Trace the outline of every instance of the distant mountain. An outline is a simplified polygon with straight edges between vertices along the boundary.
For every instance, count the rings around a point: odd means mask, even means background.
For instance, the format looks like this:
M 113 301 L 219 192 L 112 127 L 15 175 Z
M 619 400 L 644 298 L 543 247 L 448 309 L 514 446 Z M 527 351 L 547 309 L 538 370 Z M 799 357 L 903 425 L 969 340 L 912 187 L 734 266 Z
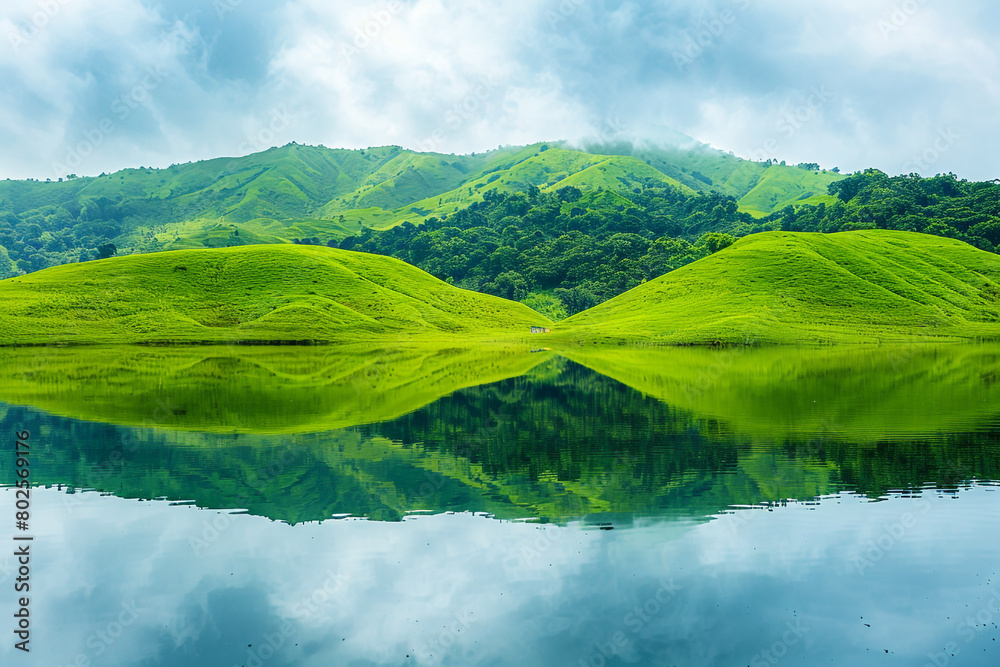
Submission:
M 488 191 L 521 192 L 533 186 L 547 193 L 571 186 L 584 190 L 632 191 L 640 184 L 670 185 L 685 194 L 716 192 L 737 198 L 740 208 L 758 217 L 796 203 L 825 200 L 827 185 L 841 177 L 837 174 L 747 161 L 696 143 L 682 148 L 640 148 L 624 143 L 576 149 L 561 141 L 467 155 L 418 153 L 394 146 L 357 150 L 338 150 L 292 144 L 243 157 L 216 159 L 158 169 L 137 168 L 94 177 L 70 178 L 58 182 L 0 181 L 0 277 L 109 255 L 261 243 L 288 243 L 300 238 L 323 244 L 342 239 L 364 228 L 387 229 L 405 222 L 420 223 L 429 218 L 446 216 L 481 200 Z
M 739 210 L 759 218 L 791 206 L 834 202 L 835 198 L 828 194 L 828 185 L 845 177 L 838 172 L 822 170 L 815 164 L 789 166 L 775 161 L 759 162 L 746 160 L 689 139 L 676 145 L 650 147 L 629 142 L 585 144 L 585 151 L 607 155 L 625 155 L 634 157 L 694 190 L 702 192 L 716 192 L 738 199 Z
M 876 230 L 830 234 L 770 232 L 747 236 L 724 250 L 659 277 L 560 323 L 554 334 L 557 340 L 620 342 L 631 341 L 683 344 L 726 344 L 876 342 L 948 339 L 1000 339 L 1000 257 L 955 240 L 908 232 Z
M 386 257 L 311 246 L 271 245 L 208 250 L 189 250 L 130 256 L 56 267 L 0 282 L 0 345 L 68 343 L 121 343 L 344 342 L 380 339 L 419 340 L 471 340 L 528 334 L 531 325 L 550 326 L 549 320 L 524 305 L 453 287 L 401 261 Z

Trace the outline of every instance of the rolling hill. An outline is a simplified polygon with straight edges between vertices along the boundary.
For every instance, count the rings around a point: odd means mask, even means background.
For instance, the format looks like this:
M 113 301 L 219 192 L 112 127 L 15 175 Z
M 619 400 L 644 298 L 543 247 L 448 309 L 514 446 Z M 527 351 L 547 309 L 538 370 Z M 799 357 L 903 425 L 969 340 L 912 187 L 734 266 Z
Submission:
M 525 306 L 495 297 L 455 288 L 399 260 L 330 248 L 284 245 L 165 252 L 130 256 L 56 267 L 0 282 L 0 345 L 53 343 L 262 342 L 340 342 L 386 338 L 466 340 L 524 335 L 532 325 L 549 326 L 549 320 Z
M 908 232 L 860 231 L 831 234 L 771 232 L 747 236 L 728 248 L 662 276 L 562 322 L 553 336 L 560 340 L 705 344 L 868 342 L 921 339 L 1000 339 L 1000 258 L 956 240 Z
M 643 183 L 669 185 L 689 196 L 700 191 L 735 197 L 746 211 L 759 216 L 814 196 L 826 196 L 826 186 L 840 175 L 747 161 L 693 142 L 683 149 L 667 147 L 637 149 L 629 145 L 597 146 L 587 150 L 556 141 L 469 155 L 418 153 L 395 146 L 350 150 L 290 144 L 243 157 L 221 158 L 157 169 L 143 167 L 92 177 L 67 176 L 57 182 L 0 181 L 0 278 L 62 264 L 99 258 L 99 249 L 112 243 L 119 254 L 265 243 L 290 243 L 304 238 L 320 244 L 339 241 L 365 228 L 387 229 L 406 222 L 418 224 L 430 217 L 440 218 L 479 202 L 490 192 L 522 192 L 533 186 L 548 192 L 571 186 L 587 191 L 610 190 L 627 194 Z
M 656 146 L 645 146 L 627 142 L 583 144 L 583 150 L 597 154 L 632 156 L 693 190 L 704 192 L 717 192 L 737 199 L 741 211 L 762 217 L 791 206 L 806 204 L 830 203 L 828 185 L 845 177 L 838 172 L 780 164 L 773 160 L 760 162 L 743 159 L 700 143 L 679 134 L 670 145 Z

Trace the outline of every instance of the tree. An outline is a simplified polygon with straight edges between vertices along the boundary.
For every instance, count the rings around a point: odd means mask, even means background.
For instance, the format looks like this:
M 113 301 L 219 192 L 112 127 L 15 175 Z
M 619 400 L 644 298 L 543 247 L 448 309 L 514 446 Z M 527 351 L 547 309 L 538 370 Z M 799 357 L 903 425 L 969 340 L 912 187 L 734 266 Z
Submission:
M 16 268 L 14 262 L 10 259 L 8 251 L 4 246 L 0 245 L 0 280 L 18 275 L 19 272 Z
M 116 246 L 112 243 L 109 243 L 101 245 L 97 248 L 99 258 L 102 259 L 108 258 L 114 256 L 117 252 Z
M 570 289 L 560 288 L 555 288 L 555 293 L 566 309 L 567 313 L 571 316 L 595 306 L 598 302 L 597 297 L 587 289 L 578 286 Z
M 700 237 L 696 245 L 706 247 L 709 253 L 713 254 L 735 243 L 736 237 L 726 233 L 708 232 Z
M 494 281 L 485 286 L 485 292 L 510 300 L 520 301 L 527 297 L 529 292 L 527 280 L 519 273 L 514 271 L 508 271 L 498 275 Z

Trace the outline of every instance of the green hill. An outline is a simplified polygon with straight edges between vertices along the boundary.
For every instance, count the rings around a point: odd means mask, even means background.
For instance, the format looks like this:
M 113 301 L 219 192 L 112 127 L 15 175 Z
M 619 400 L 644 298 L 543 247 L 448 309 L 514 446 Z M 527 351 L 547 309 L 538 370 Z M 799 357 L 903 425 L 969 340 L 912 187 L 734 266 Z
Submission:
M 823 201 L 828 202 L 828 185 L 845 177 L 837 172 L 802 167 L 815 165 L 789 166 L 771 161 L 758 162 L 744 159 L 700 143 L 683 135 L 676 135 L 669 145 L 658 146 L 638 145 L 628 142 L 586 145 L 583 150 L 599 154 L 632 156 L 693 190 L 719 193 L 738 199 L 739 210 L 758 217 L 765 216 L 800 202 L 817 204 Z
M 740 210 L 747 212 L 757 217 L 763 217 L 787 207 L 806 204 L 815 205 L 822 203 L 831 204 L 837 199 L 828 194 L 828 185 L 842 179 L 841 175 L 830 172 L 818 172 L 774 165 L 768 168 L 762 173 L 756 185 L 739 199 Z
M 417 224 L 431 217 L 441 218 L 481 201 L 489 192 L 522 192 L 533 186 L 548 192 L 571 186 L 587 191 L 610 190 L 626 194 L 645 184 L 670 185 L 689 196 L 700 190 L 746 199 L 746 210 L 758 216 L 814 195 L 826 196 L 826 186 L 836 175 L 746 161 L 701 145 L 686 150 L 667 148 L 640 150 L 611 146 L 580 150 L 559 142 L 463 155 L 413 152 L 396 146 L 348 150 L 290 144 L 243 157 L 215 159 L 157 169 L 142 167 L 94 177 L 72 178 L 60 182 L 0 181 L 0 278 L 63 264 L 100 258 L 116 251 L 121 254 L 308 240 L 315 244 L 335 243 L 365 228 L 388 229 L 405 222 Z
M 874 342 L 907 339 L 1000 339 L 1000 257 L 955 240 L 907 232 L 865 231 L 830 234 L 771 232 L 752 235 L 715 254 L 678 269 L 564 321 L 556 330 L 556 337 L 563 340 L 648 341 L 677 344 Z
M 531 325 L 548 325 L 550 321 L 525 306 L 491 296 L 458 289 L 396 259 L 328 248 L 286 245 L 164 252 L 60 266 L 0 282 L 0 345 L 55 343 L 111 343 L 279 341 L 335 342 L 381 338 L 480 339 L 526 334 Z

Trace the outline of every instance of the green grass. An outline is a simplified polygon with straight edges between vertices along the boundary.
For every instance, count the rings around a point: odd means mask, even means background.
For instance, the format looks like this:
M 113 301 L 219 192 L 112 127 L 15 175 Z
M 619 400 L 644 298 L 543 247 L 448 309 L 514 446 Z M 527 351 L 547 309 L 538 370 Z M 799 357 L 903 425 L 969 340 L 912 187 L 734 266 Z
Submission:
M 550 321 L 522 304 L 455 288 L 414 267 L 391 258 L 320 247 L 276 245 L 153 253 L 56 267 L 0 282 L 0 345 L 66 343 L 112 343 L 282 341 L 343 342 L 378 338 L 475 339 L 524 336 L 532 325 L 548 326 Z
M 688 137 L 676 136 L 677 146 L 641 147 L 626 143 L 619 144 L 586 146 L 586 150 L 597 154 L 633 156 L 693 190 L 717 192 L 737 198 L 742 211 L 761 217 L 812 197 L 826 197 L 828 184 L 846 176 L 829 171 L 812 172 L 793 166 L 771 165 L 744 159 L 696 142 Z M 814 200 L 811 204 L 829 200 Z
M 927 340 L 1000 339 L 1000 258 L 959 241 L 908 232 L 860 231 L 831 234 L 772 232 L 748 236 L 724 250 L 658 278 L 562 322 L 554 328 L 552 339 L 564 341 L 651 342 L 671 344 L 719 344 L 879 342 L 918 338 Z
M 556 191 L 565 187 L 575 187 L 585 191 L 609 190 L 628 193 L 646 179 L 675 187 L 686 194 L 693 194 L 694 190 L 634 157 L 597 155 L 554 147 L 544 151 L 537 145 L 529 147 L 517 155 L 518 161 L 513 164 L 506 164 L 465 182 L 448 192 L 437 192 L 418 201 L 411 202 L 392 211 L 375 208 L 344 210 L 340 208 L 346 199 L 332 202 L 323 209 L 325 216 L 342 215 L 351 223 L 385 229 L 407 222 L 418 224 L 431 217 L 442 218 L 483 199 L 484 194 L 491 191 L 522 192 L 532 185 L 544 191 Z M 358 202 L 370 204 L 371 200 L 359 197 Z
M 806 204 L 831 203 L 836 200 L 828 194 L 828 185 L 844 177 L 839 174 L 827 171 L 815 172 L 794 167 L 774 165 L 768 168 L 761 175 L 754 187 L 739 198 L 739 209 L 761 218 L 789 206 Z

